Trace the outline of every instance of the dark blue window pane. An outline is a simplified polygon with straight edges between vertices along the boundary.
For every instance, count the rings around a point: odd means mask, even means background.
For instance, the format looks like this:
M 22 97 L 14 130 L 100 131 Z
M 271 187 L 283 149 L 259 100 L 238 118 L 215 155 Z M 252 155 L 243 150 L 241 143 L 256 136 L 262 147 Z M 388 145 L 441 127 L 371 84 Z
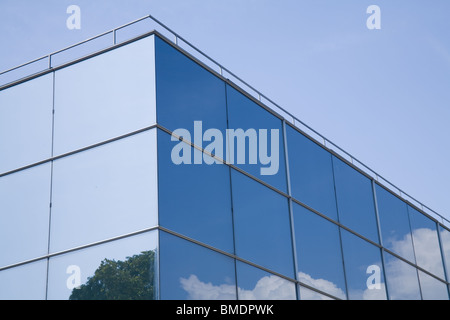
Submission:
M 204 162 L 200 164 L 174 164 L 171 158 L 172 149 L 178 144 L 182 144 L 193 153 L 197 153 L 202 157 L 202 152 L 181 141 L 171 141 L 171 136 L 163 131 L 158 131 L 158 165 L 159 187 L 159 217 L 160 225 L 194 239 L 228 252 L 233 253 L 233 239 L 229 167 L 223 164 L 215 164 L 209 165 Z M 210 158 L 204 153 L 204 157 Z
M 384 300 L 387 298 L 386 293 L 381 254 L 380 249 L 366 241 L 347 231 L 342 229 L 341 232 L 344 257 L 344 261 L 349 299 L 354 300 Z
M 446 284 L 431 276 L 421 271 L 418 271 L 420 283 L 420 286 L 422 294 L 422 300 L 448 300 L 449 298 Z
M 449 231 L 441 226 L 440 227 L 440 237 L 442 248 L 443 253 L 443 257 L 445 262 L 446 271 L 447 279 L 450 279 L 450 231 Z
M 159 38 L 155 37 L 156 55 L 157 122 L 161 125 L 172 131 L 179 128 L 187 129 L 193 137 L 194 131 L 194 121 L 202 121 L 202 125 L 203 131 L 212 128 L 220 130 L 225 138 L 226 120 L 226 106 L 225 83 L 217 77 Z M 201 142 L 202 137 L 197 136 Z
M 287 136 L 290 178 L 292 196 L 303 203 L 337 221 L 336 201 L 331 154 L 321 147 L 307 138 L 299 132 L 288 125 L 286 129 Z
M 410 215 L 410 220 L 415 254 L 417 265 L 434 274 L 442 279 L 445 279 L 443 264 L 439 241 L 438 236 L 436 223 L 412 207 L 408 206 L 408 210 Z
M 390 300 L 420 300 L 421 298 L 420 290 L 416 268 L 386 252 L 384 252 L 385 271 L 386 277 L 387 289 Z
M 379 185 L 376 185 L 376 194 L 382 240 L 383 246 L 413 263 L 415 261 L 411 234 L 410 225 L 406 203 L 401 200 Z
M 240 168 L 284 192 L 287 190 L 283 136 L 282 121 L 232 87 L 227 84 L 228 132 L 228 139 L 229 151 L 227 160 Z M 239 148 L 239 141 L 245 141 L 245 158 L 240 162 L 240 156 L 244 156 L 243 148 Z M 246 137 L 238 132 L 243 132 L 249 136 Z M 244 131 L 237 131 L 240 129 Z
M 287 198 L 273 191 L 239 172 L 232 170 L 232 188 L 236 254 L 240 257 L 279 273 L 293 278 L 294 274 L 291 235 L 288 202 Z
M 221 254 L 183 239 L 161 231 L 160 234 L 160 296 L 162 300 L 223 300 L 236 299 L 235 266 L 233 259 Z
M 339 217 L 339 221 L 344 225 L 375 242 L 378 242 L 378 233 L 373 194 L 372 181 L 336 157 L 333 157 L 334 170 L 337 200 Z
M 338 226 L 314 213 L 297 204 L 294 204 L 294 220 L 297 256 L 298 272 L 298 280 L 305 284 L 330 294 L 341 299 L 346 299 L 346 290 L 344 273 Z
M 238 300 L 296 300 L 296 294 L 295 283 L 247 264 L 237 260 L 236 262 L 238 293 Z

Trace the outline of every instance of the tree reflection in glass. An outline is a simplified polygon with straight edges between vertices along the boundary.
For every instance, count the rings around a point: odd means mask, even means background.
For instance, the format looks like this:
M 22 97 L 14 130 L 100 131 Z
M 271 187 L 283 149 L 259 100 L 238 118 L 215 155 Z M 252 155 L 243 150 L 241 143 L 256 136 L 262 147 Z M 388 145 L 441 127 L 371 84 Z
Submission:
M 154 285 L 155 269 L 155 252 L 150 250 L 128 257 L 124 261 L 111 259 L 104 259 L 96 270 L 93 276 L 89 277 L 86 283 L 77 288 L 74 288 L 68 300 L 151 300 L 155 299 L 155 289 Z

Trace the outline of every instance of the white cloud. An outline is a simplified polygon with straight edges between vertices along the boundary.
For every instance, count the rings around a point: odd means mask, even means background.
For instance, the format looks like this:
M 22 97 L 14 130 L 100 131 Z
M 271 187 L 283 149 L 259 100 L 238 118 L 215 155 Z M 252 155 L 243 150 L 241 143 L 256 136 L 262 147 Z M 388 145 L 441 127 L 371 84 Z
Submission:
M 239 300 L 269 300 L 273 299 L 284 300 L 289 300 L 296 299 L 295 288 L 295 284 L 289 281 L 274 275 L 270 275 L 259 279 L 255 286 L 252 290 L 249 290 L 238 288 Z M 220 300 L 235 299 L 236 290 L 234 285 L 227 284 L 215 285 L 201 281 L 196 275 L 191 275 L 187 278 L 181 278 L 180 283 L 182 287 L 188 294 L 190 299 L 202 300 L 205 299 L 213 299 Z
M 180 283 L 183 289 L 189 294 L 189 298 L 195 300 L 231 300 L 235 299 L 236 290 L 235 289 L 235 285 L 225 284 L 218 285 L 214 285 L 210 282 L 207 283 L 200 281 L 196 275 L 191 275 L 187 278 L 180 278 Z
M 385 265 L 386 270 L 390 299 L 413 299 L 419 297 L 420 293 L 416 270 L 408 264 L 398 259 L 393 258 Z M 436 231 L 428 228 L 413 229 L 412 238 L 414 241 L 414 247 L 417 263 L 421 267 L 439 276 L 443 276 L 443 268 L 441 255 Z M 407 234 L 403 239 L 393 242 L 392 250 L 400 255 L 408 251 L 411 243 L 411 235 Z M 440 285 L 440 283 L 435 281 L 425 283 L 426 278 L 422 277 L 423 290 L 433 290 L 432 285 Z M 441 289 L 437 287 L 434 289 L 438 290 Z
M 336 286 L 333 282 L 323 279 L 314 279 L 308 274 L 299 271 L 298 276 L 298 280 L 309 286 L 313 287 L 317 289 L 328 293 L 334 296 L 342 299 L 346 299 L 346 295 L 344 291 Z M 301 297 L 302 299 L 307 300 L 315 300 L 323 298 L 323 296 L 311 290 L 307 290 Z

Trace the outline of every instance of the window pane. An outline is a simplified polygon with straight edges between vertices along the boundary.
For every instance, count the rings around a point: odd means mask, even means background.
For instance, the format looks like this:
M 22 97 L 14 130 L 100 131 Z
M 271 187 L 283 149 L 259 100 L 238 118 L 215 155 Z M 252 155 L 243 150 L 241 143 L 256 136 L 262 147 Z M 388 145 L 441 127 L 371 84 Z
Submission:
M 0 178 L 0 267 L 11 264 L 46 255 L 48 251 L 48 236 L 49 218 L 51 163 L 41 165 L 9 175 Z
M 448 300 L 449 298 L 446 284 L 427 274 L 421 271 L 418 271 L 419 276 L 420 284 L 423 300 Z
M 390 300 L 420 300 L 421 298 L 420 289 L 417 274 L 417 269 L 405 262 L 384 251 L 386 281 Z
M 57 251 L 101 240 L 151 227 L 157 225 L 157 189 L 156 128 L 145 132 L 60 159 L 54 162 L 51 228 L 51 252 Z
M 156 50 L 157 107 L 157 119 L 159 124 L 172 131 L 181 128 L 189 130 L 193 137 L 194 131 L 194 121 L 202 121 L 202 126 L 203 130 L 212 129 L 212 128 L 220 130 L 225 138 L 226 120 L 226 106 L 225 83 L 217 77 L 156 36 L 155 40 Z M 199 138 L 200 142 L 195 144 L 201 144 L 202 138 L 200 134 Z
M 154 37 L 148 37 L 75 64 L 57 71 L 55 75 L 55 125 L 54 148 L 55 154 L 62 154 L 149 126 L 156 122 L 155 105 Z
M 436 223 L 412 207 L 408 206 L 414 246 L 415 254 L 417 265 L 421 267 L 443 279 L 444 279 L 444 272 L 442 258 L 438 236 Z
M 360 238 L 345 230 L 341 229 L 342 243 L 344 257 L 344 261 L 349 299 L 354 300 L 387 300 L 384 278 L 382 262 L 380 249 Z
M 286 128 L 288 148 L 290 180 L 292 196 L 305 204 L 337 221 L 337 215 L 335 191 L 333 175 L 332 160 L 331 154 L 321 147 L 307 138 L 296 130 L 289 126 Z
M 446 268 L 447 279 L 450 279 L 450 231 L 449 231 L 441 226 L 440 227 L 440 236 L 443 254 L 444 259 Z
M 330 294 L 341 299 L 346 299 L 346 290 L 338 226 L 299 205 L 294 203 L 294 220 L 297 256 L 298 272 L 298 280 L 305 284 Z
M 49 267 L 48 299 L 67 300 L 152 300 L 157 298 L 156 250 L 157 246 L 157 230 L 117 240 L 56 256 L 50 258 Z
M 238 300 L 296 300 L 296 294 L 295 283 L 249 265 L 240 261 L 236 261 L 238 292 Z
M 300 300 L 334 300 L 332 298 L 305 287 L 303 286 L 299 286 L 300 288 Z
M 171 158 L 172 149 L 179 144 L 183 144 L 192 154 L 197 153 L 201 158 L 203 153 L 181 141 L 170 142 L 171 136 L 163 131 L 158 131 L 158 147 L 159 213 L 160 225 L 194 239 L 234 254 L 230 185 L 230 170 L 228 166 L 217 164 L 209 165 L 205 163 L 199 164 L 174 164 Z M 204 154 L 203 157 L 213 159 Z
M 378 242 L 378 231 L 375 210 L 373 193 L 371 180 L 366 177 L 336 157 L 333 157 L 333 161 L 337 199 L 339 218 L 339 222 L 375 242 Z
M 53 87 L 53 74 L 48 74 L 4 90 L 0 91 L 0 173 L 5 172 L 40 161 L 51 157 L 52 131 Z
M 413 263 L 415 261 L 411 234 L 410 225 L 406 203 L 401 200 L 379 185 L 376 185 L 376 194 L 380 224 L 383 246 Z
M 47 260 L 43 259 L 32 263 L 28 263 L 20 266 L 0 271 L 0 300 L 45 300 L 46 290 Z
M 248 98 L 227 84 L 228 136 L 228 143 L 230 151 L 227 156 L 227 160 L 243 170 L 264 181 L 282 191 L 287 193 L 287 186 L 285 164 L 283 131 L 282 126 L 282 121 Z M 245 143 L 245 148 L 239 147 Z M 247 139 L 244 135 L 248 134 Z
M 160 232 L 160 291 L 162 300 L 236 300 L 236 290 L 235 269 L 234 260 L 226 256 L 164 232 Z
M 255 181 L 239 172 L 232 170 L 232 186 L 236 255 L 257 264 L 284 275 L 294 278 L 293 257 L 289 215 L 288 200 L 283 196 Z

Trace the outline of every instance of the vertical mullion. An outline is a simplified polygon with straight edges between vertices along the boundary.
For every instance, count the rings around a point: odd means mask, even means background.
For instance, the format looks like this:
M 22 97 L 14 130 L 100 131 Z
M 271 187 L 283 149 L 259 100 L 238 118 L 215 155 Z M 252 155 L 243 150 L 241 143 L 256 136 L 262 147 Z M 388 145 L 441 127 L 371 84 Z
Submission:
M 387 282 L 386 270 L 385 265 L 385 259 L 384 257 L 385 253 L 383 249 L 383 243 L 381 231 L 381 226 L 379 216 L 379 212 L 376 193 L 376 185 L 375 180 L 371 179 L 372 184 L 373 202 L 374 200 L 375 209 L 375 213 L 376 217 L 377 227 L 379 242 L 381 246 L 380 252 L 381 256 L 381 261 L 383 270 L 383 274 L 385 285 L 386 298 L 389 300 L 389 292 Z
M 288 150 L 286 130 L 286 120 L 283 119 L 282 122 L 284 154 L 285 161 L 286 173 L 287 191 L 289 196 L 288 200 L 289 210 L 289 215 L 291 234 L 291 238 L 292 250 L 294 265 L 294 275 L 297 282 L 295 287 L 296 289 L 297 300 L 300 300 L 300 294 L 298 274 L 297 252 L 296 248 L 295 239 L 295 233 L 293 211 L 293 206 L 291 189 L 290 176 L 288 154 Z
M 49 163 L 51 164 L 50 175 L 50 189 L 49 206 L 48 229 L 47 255 L 50 255 L 51 228 L 52 205 L 53 185 L 53 166 L 54 162 L 53 160 Z M 56 76 L 54 70 L 52 73 L 52 119 L 51 150 L 51 159 L 54 155 L 54 128 L 55 100 L 55 78 Z M 45 299 L 48 300 L 48 293 L 49 271 L 49 262 L 50 258 L 47 256 L 47 267 L 46 282 L 46 286 Z

